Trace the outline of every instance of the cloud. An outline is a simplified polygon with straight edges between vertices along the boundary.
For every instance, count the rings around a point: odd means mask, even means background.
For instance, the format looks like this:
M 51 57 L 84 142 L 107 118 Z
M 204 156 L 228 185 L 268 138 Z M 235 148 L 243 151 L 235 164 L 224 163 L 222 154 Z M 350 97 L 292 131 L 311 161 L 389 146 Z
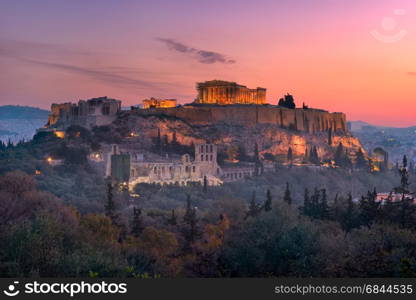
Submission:
M 162 38 L 157 38 L 155 39 L 165 44 L 170 50 L 180 52 L 186 54 L 195 59 L 199 62 L 205 64 L 223 63 L 224 64 L 233 64 L 237 61 L 228 58 L 224 55 L 216 52 L 204 50 L 199 49 L 188 46 L 182 43 L 176 41 L 172 39 Z
M 85 59 L 93 61 L 96 53 L 89 51 L 84 51 L 59 45 L 39 43 L 23 41 L 12 41 L 0 41 L 0 57 L 3 57 L 16 60 L 23 63 L 40 66 L 45 68 L 59 70 L 64 72 L 82 75 L 92 79 L 100 81 L 106 84 L 126 87 L 138 89 L 148 88 L 160 91 L 165 91 L 165 88 L 172 88 L 171 84 L 157 81 L 158 80 L 139 79 L 130 75 L 141 76 L 147 78 L 151 77 L 150 73 L 138 68 L 119 66 L 96 67 L 85 65 Z M 61 63 L 61 61 L 70 61 L 74 61 L 79 63 Z
M 42 66 L 61 70 L 73 73 L 81 74 L 100 81 L 107 83 L 122 85 L 130 85 L 138 87 L 155 88 L 157 87 L 153 83 L 143 80 L 133 78 L 125 76 L 110 72 L 100 70 L 92 68 L 82 67 L 74 65 L 64 64 L 51 62 L 39 61 L 30 59 L 20 58 L 20 60 L 33 64 Z
M 62 45 L 49 43 L 35 42 L 31 41 L 13 40 L 0 40 L 0 55 L 9 56 L 29 56 L 27 55 L 38 57 L 63 57 L 61 56 L 70 57 L 85 57 L 92 56 L 94 53 L 90 51 L 80 50 L 69 47 Z
M 416 72 L 409 71 L 411 72 L 407 72 L 407 75 L 412 76 L 416 76 Z

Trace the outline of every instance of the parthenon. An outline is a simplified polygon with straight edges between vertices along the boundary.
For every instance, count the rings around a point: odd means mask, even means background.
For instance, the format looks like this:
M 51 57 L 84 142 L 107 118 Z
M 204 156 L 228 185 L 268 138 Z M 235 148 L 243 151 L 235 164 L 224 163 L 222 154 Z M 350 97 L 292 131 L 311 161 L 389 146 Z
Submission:
M 217 80 L 214 80 L 198 83 L 197 84 L 198 96 L 195 102 L 201 104 L 219 104 L 223 105 L 232 104 L 266 104 L 266 89 L 264 88 L 258 87 L 254 89 L 247 88 L 246 86 L 235 83 L 237 82 L 232 82 Z

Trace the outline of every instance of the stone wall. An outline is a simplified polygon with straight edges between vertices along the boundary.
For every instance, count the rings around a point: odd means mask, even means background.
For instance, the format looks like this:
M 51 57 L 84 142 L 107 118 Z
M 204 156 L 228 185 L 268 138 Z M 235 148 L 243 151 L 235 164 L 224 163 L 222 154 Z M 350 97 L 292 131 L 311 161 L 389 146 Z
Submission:
M 340 132 L 348 132 L 345 113 L 330 113 L 326 111 L 313 109 L 289 109 L 275 106 L 263 105 L 265 106 L 255 105 L 231 105 L 229 106 L 186 106 L 175 108 L 144 110 L 137 110 L 132 113 L 146 115 L 163 114 L 176 117 L 184 120 L 192 124 L 201 125 L 205 125 L 219 123 L 229 123 L 235 125 L 250 126 L 254 126 L 258 124 L 276 124 L 282 127 L 311 133 L 327 131 L 330 129 Z

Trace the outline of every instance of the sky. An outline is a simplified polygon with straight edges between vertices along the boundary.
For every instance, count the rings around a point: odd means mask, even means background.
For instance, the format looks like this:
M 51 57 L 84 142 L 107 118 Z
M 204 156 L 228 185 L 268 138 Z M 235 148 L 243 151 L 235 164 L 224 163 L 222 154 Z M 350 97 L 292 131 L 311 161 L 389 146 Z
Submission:
M 176 98 L 180 104 L 191 102 L 196 98 L 195 82 L 216 79 L 234 81 L 252 88 L 260 86 L 267 88 L 267 101 L 274 105 L 283 94 L 291 93 L 299 106 L 304 102 L 311 107 L 346 113 L 348 120 L 362 120 L 373 124 L 402 127 L 416 125 L 416 2 L 412 0 L 353 0 L 347 1 L 325 0 L 259 0 L 255 1 L 235 0 L 208 1 L 188 0 L 163 1 L 115 0 L 0 0 L 0 105 L 15 104 L 49 108 L 51 104 L 103 96 L 123 100 L 123 106 L 138 104 L 147 97 Z

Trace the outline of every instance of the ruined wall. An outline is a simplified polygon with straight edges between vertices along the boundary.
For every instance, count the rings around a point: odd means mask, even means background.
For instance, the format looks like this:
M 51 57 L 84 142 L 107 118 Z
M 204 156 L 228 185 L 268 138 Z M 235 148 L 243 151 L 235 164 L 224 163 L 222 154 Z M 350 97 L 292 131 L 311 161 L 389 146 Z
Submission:
M 254 126 L 258 124 L 276 124 L 282 127 L 312 133 L 326 131 L 330 129 L 334 131 L 347 132 L 346 119 L 345 114 L 341 113 L 330 113 L 326 111 L 311 109 L 290 109 L 272 106 L 257 106 L 252 105 L 248 106 L 186 106 L 175 108 L 144 110 L 137 110 L 131 113 L 148 115 L 155 114 L 163 114 L 177 117 L 186 121 L 192 124 L 205 125 L 225 122 L 236 125 L 250 126 Z
M 77 125 L 91 128 L 95 126 L 99 126 L 111 124 L 116 118 L 117 113 L 121 110 L 121 101 L 104 97 L 100 97 L 87 100 L 79 100 L 77 104 L 68 102 L 60 104 L 51 104 L 51 113 L 48 118 L 47 127 L 52 127 L 56 129 L 64 130 L 71 125 Z

